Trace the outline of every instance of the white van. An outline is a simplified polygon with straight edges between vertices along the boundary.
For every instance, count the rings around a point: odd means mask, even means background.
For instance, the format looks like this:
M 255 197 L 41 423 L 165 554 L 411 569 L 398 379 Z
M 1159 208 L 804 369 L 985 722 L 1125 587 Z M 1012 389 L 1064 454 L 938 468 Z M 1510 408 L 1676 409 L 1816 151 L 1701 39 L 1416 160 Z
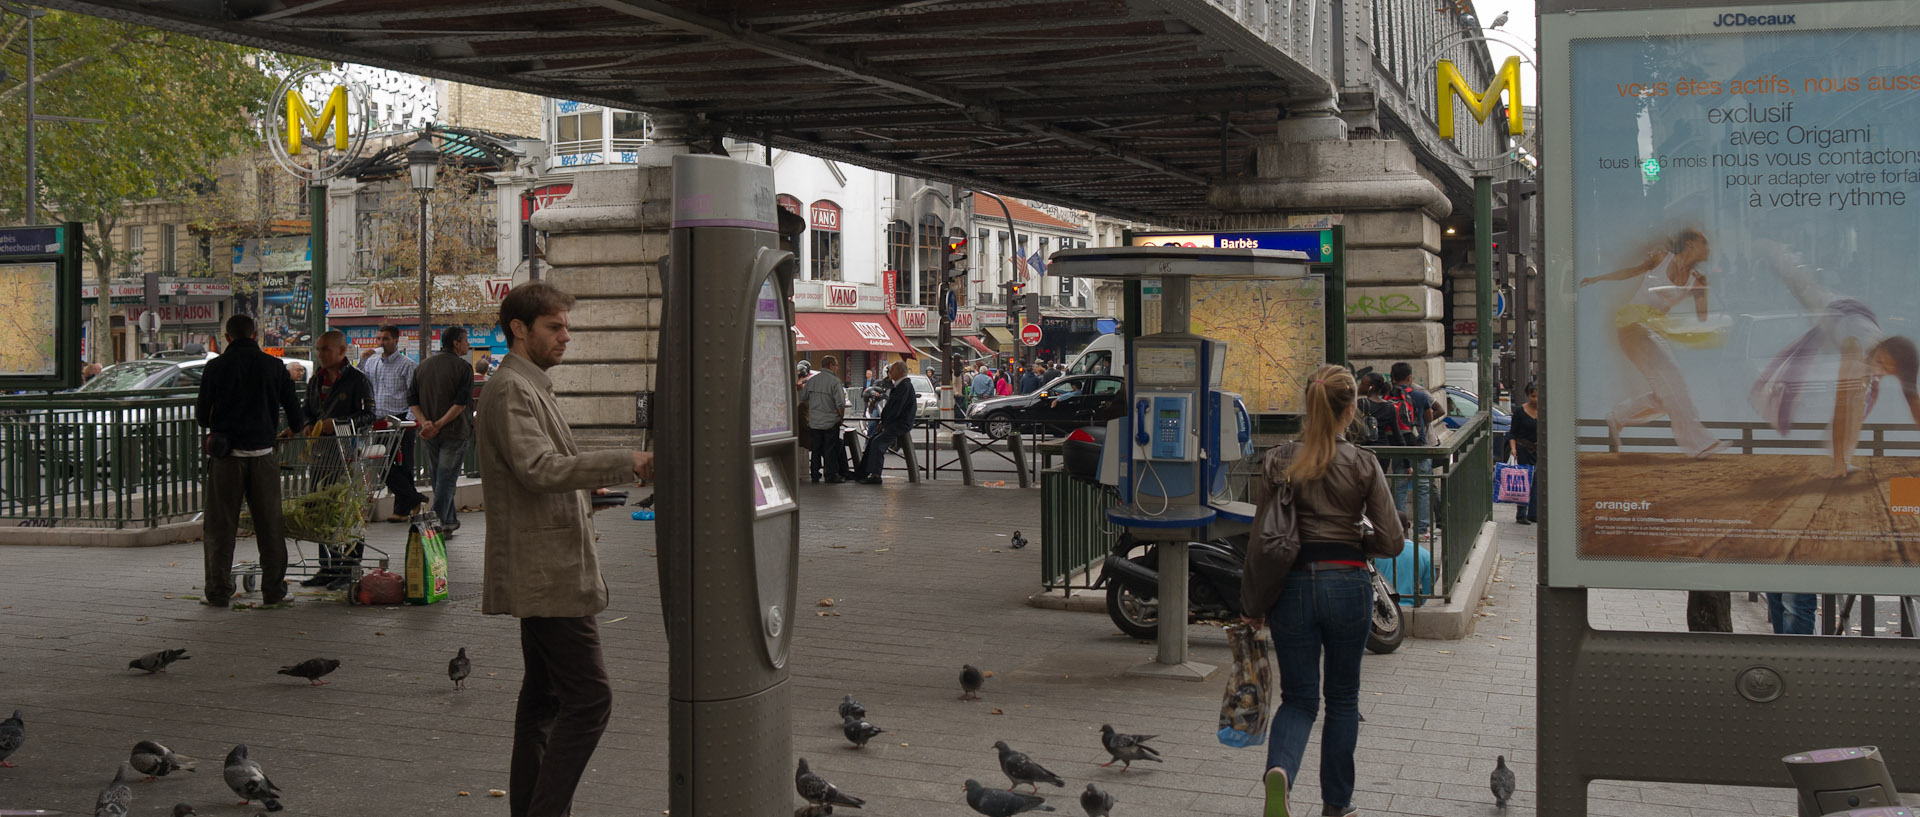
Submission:
M 1120 333 L 1108 333 L 1095 338 L 1074 360 L 1069 366 L 1068 375 L 1088 374 L 1118 374 L 1124 376 L 1125 368 L 1125 339 Z

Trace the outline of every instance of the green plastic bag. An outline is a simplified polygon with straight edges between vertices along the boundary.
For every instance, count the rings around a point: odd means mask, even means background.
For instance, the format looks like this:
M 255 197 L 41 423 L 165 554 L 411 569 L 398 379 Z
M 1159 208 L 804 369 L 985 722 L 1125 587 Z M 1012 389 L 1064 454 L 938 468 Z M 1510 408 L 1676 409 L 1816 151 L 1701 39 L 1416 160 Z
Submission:
M 406 552 L 406 602 L 410 604 L 430 604 L 446 600 L 448 596 L 449 582 L 445 540 L 437 525 L 430 524 L 424 519 L 418 519 L 411 525 Z

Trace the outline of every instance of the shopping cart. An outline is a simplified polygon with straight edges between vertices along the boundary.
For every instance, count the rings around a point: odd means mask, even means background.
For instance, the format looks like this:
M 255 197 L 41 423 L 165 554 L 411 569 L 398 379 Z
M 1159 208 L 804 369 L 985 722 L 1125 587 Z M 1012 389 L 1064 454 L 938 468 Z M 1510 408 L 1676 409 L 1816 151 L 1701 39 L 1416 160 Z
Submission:
M 328 564 L 327 556 L 344 557 L 358 550 L 363 560 L 370 558 L 383 570 L 389 566 L 388 553 L 365 543 L 365 528 L 372 509 L 372 492 L 382 481 L 403 431 L 400 425 L 382 420 L 359 432 L 342 425 L 336 434 L 276 439 L 275 447 L 280 469 L 284 534 L 290 549 L 286 576 L 296 578 L 315 575 Z M 233 569 L 233 584 L 249 592 L 257 589 L 262 571 L 258 562 L 238 562 Z M 254 534 L 250 513 L 241 514 L 240 534 Z M 302 542 L 314 545 L 311 558 Z

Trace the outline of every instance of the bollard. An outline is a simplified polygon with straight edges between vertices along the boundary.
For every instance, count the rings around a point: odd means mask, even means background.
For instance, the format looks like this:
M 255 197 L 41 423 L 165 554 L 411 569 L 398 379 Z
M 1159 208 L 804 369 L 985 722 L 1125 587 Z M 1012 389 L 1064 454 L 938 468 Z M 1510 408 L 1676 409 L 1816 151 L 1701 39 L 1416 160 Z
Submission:
M 968 439 L 964 433 L 954 433 L 952 437 L 952 444 L 957 456 L 957 461 L 961 469 L 964 483 L 970 486 L 975 484 L 968 446 Z
M 1028 464 L 1025 460 L 1021 440 L 1022 434 L 1016 433 L 1008 437 L 1009 451 L 1014 462 L 1018 477 L 1018 481 L 1021 488 L 1031 488 L 1031 479 L 1028 468 Z

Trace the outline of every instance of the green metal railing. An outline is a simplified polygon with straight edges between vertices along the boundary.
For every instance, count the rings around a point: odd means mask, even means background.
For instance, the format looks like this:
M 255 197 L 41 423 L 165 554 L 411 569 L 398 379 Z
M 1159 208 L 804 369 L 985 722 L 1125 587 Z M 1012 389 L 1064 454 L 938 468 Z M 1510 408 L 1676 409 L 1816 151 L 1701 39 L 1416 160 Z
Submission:
M 1042 527 L 1040 538 L 1042 585 L 1046 590 L 1068 592 L 1092 587 L 1092 568 L 1104 560 L 1119 532 L 1107 522 L 1106 512 L 1118 502 L 1114 492 L 1103 485 L 1093 484 L 1069 475 L 1063 466 L 1041 471 Z
M 79 395 L 20 395 L 0 397 L 0 519 L 21 521 L 23 525 L 79 524 L 119 528 L 151 527 L 188 517 L 202 511 L 202 463 L 192 389 Z
M 1403 509 L 1408 521 L 1418 525 L 1419 495 L 1423 483 L 1430 494 L 1429 520 L 1436 529 L 1430 540 L 1414 539 L 1416 547 L 1428 547 L 1433 553 L 1431 574 L 1414 577 L 1415 605 L 1428 600 L 1450 598 L 1482 525 L 1492 518 L 1493 444 L 1490 415 L 1482 410 L 1460 427 L 1445 446 L 1375 447 L 1369 449 L 1389 462 L 1388 480 L 1398 498 L 1404 490 L 1407 502 Z M 1417 464 L 1425 464 L 1429 473 L 1420 473 Z M 1392 571 L 1387 571 L 1389 583 L 1398 578 Z

